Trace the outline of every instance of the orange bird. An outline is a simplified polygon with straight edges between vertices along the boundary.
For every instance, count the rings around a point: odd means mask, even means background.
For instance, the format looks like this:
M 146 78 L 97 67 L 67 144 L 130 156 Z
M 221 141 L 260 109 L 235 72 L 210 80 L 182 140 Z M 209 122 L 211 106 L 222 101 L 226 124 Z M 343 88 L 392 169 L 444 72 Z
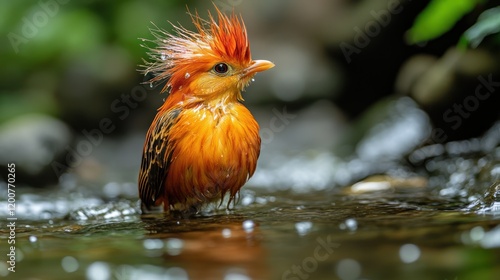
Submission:
M 146 135 L 138 182 L 143 209 L 163 205 L 164 211 L 176 210 L 183 211 L 198 211 L 201 205 L 220 200 L 229 192 L 231 202 L 244 184 L 254 173 L 260 150 L 259 126 L 250 112 L 242 103 L 243 99 L 241 93 L 250 82 L 256 73 L 272 68 L 274 64 L 265 60 L 252 60 L 245 26 L 241 17 L 224 15 L 216 8 L 218 21 L 209 13 L 209 20 L 202 20 L 197 13 L 190 15 L 197 32 L 190 31 L 180 26 L 173 26 L 175 33 L 169 34 L 162 30 L 152 30 L 157 47 L 148 49 L 152 62 L 146 62 L 146 73 L 152 72 L 157 75 L 149 82 L 156 82 L 166 79 L 167 83 L 162 91 L 170 93 L 159 110 Z

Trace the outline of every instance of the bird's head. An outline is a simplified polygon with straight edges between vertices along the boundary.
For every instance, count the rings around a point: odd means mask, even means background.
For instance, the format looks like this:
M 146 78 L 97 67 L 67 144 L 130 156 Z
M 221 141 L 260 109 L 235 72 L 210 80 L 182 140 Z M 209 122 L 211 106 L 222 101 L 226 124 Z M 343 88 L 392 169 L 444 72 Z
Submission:
M 196 31 L 190 31 L 181 26 L 173 26 L 175 33 L 171 34 L 157 28 L 152 31 L 157 47 L 151 48 L 149 54 L 152 59 L 151 63 L 147 61 L 145 72 L 151 72 L 156 75 L 150 82 L 157 82 L 167 78 L 167 82 L 163 90 L 173 95 L 180 93 L 184 95 L 207 99 L 224 97 L 233 100 L 242 100 L 241 93 L 256 73 L 272 68 L 274 64 L 265 60 L 252 60 L 246 29 L 242 19 L 234 14 L 227 16 L 217 9 L 217 21 L 209 12 L 209 20 L 202 20 L 197 13 L 191 15 Z

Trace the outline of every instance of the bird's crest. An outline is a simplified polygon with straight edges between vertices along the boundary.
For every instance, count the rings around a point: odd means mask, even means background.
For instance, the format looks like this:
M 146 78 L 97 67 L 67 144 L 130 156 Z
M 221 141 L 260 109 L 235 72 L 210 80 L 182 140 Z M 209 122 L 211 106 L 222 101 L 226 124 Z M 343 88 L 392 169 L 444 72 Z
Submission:
M 175 33 L 171 34 L 155 26 L 151 31 L 156 40 L 149 40 L 157 45 L 153 48 L 144 46 L 149 50 L 148 54 L 152 61 L 145 62 L 145 73 L 151 73 L 155 75 L 149 82 L 154 83 L 165 79 L 169 79 L 162 91 L 176 90 L 181 87 L 189 77 L 198 71 L 207 71 L 217 62 L 223 61 L 241 65 L 248 65 L 251 61 L 250 49 L 245 26 L 242 19 L 233 13 L 229 16 L 222 13 L 216 6 L 217 21 L 209 11 L 209 19 L 205 20 L 200 17 L 197 11 L 193 14 L 188 12 L 196 29 L 196 33 L 178 25 L 172 24 Z

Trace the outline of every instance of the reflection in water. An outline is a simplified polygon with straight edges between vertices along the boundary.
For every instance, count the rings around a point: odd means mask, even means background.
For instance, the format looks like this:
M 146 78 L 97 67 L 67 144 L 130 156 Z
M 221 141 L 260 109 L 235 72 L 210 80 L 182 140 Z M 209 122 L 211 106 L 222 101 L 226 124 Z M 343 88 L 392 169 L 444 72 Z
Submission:
M 216 211 L 188 217 L 180 217 L 157 214 L 140 215 L 134 212 L 138 205 L 136 199 L 129 201 L 129 211 L 124 211 L 124 201 L 112 202 L 71 212 L 64 219 L 19 221 L 16 241 L 19 269 L 15 276 L 19 279 L 148 279 L 307 279 L 360 279 L 450 279 L 478 275 L 479 279 L 496 279 L 489 276 L 500 272 L 493 264 L 499 262 L 500 234 L 497 216 L 492 213 L 482 216 L 462 210 L 466 203 L 457 200 L 434 197 L 428 188 L 399 188 L 395 186 L 389 190 L 358 193 L 344 193 L 320 192 L 308 194 L 280 193 L 273 192 L 273 199 L 259 192 L 252 193 L 252 199 L 245 205 L 239 204 L 233 211 Z M 0 278 L 10 275 L 5 266 L 0 265 Z M 120 209 L 121 216 L 110 216 L 106 214 Z M 0 238 L 7 235 L 5 227 L 0 227 Z M 89 214 L 83 220 L 81 213 Z
M 167 266 L 175 266 L 184 270 L 190 279 L 224 279 L 229 276 L 233 277 L 241 276 L 235 279 L 266 279 L 269 274 L 267 266 L 266 253 L 261 244 L 262 236 L 258 223 L 240 216 L 231 215 L 197 216 L 185 219 L 173 219 L 169 217 L 161 217 L 157 215 L 143 215 L 141 218 L 146 231 L 144 245 L 149 255 L 163 258 Z

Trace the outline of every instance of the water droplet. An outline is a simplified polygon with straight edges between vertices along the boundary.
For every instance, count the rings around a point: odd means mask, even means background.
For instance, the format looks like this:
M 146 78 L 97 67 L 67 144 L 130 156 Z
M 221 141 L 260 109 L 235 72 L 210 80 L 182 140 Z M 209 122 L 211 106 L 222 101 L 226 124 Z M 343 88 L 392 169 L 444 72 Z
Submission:
M 357 221 L 355 219 L 351 218 L 345 221 L 345 223 L 348 229 L 353 230 L 351 231 L 355 231 L 357 228 Z
M 191 75 L 187 72 L 186 72 L 184 77 L 186 78 L 184 79 L 188 79 L 190 76 Z
M 190 279 L 187 272 L 182 268 L 178 267 L 171 267 L 166 270 L 166 275 L 165 275 L 167 279 L 173 279 L 186 280 Z M 164 278 L 163 275 L 162 276 L 158 276 L 159 279 L 163 279 Z
M 256 197 L 255 200 L 256 203 L 263 205 L 268 203 L 268 199 L 265 197 Z
M 147 239 L 143 241 L 143 244 L 144 248 L 149 250 L 160 249 L 164 247 L 164 244 L 162 240 L 158 239 Z
M 175 256 L 180 254 L 183 248 L 184 244 L 184 242 L 180 239 L 175 238 L 171 238 L 166 241 L 166 249 L 168 254 L 172 256 Z
M 69 273 L 75 272 L 79 267 L 79 263 L 77 259 L 71 256 L 65 256 L 61 261 L 61 265 L 64 271 L 65 271 Z
M 111 271 L 109 266 L 106 262 L 97 261 L 88 266 L 86 273 L 87 279 L 94 280 L 108 279 L 111 278 Z
M 252 78 L 251 81 L 254 82 L 255 82 L 255 78 Z
M 420 256 L 420 251 L 419 247 L 413 244 L 406 244 L 400 247 L 399 253 L 400 259 L 405 263 L 411 263 L 417 261 Z
M 351 218 L 349 219 L 347 219 L 343 224 L 342 222 L 339 226 L 339 228 L 343 230 L 347 229 L 351 231 L 356 231 L 357 229 L 357 221 L 355 219 Z
M 299 222 L 295 224 L 295 228 L 300 236 L 304 236 L 308 234 L 312 228 L 312 222 L 307 221 L 305 222 Z
M 161 60 L 166 60 L 168 56 L 163 52 L 161 54 Z
M 242 223 L 243 229 L 247 232 L 252 232 L 255 226 L 255 223 L 251 220 L 246 220 Z
M 474 242 L 479 242 L 484 237 L 485 233 L 484 229 L 480 226 L 477 226 L 473 228 L 470 230 L 469 236 L 470 234 L 470 239 Z
M 109 182 L 103 187 L 103 191 L 106 196 L 112 198 L 118 197 L 121 193 L 122 189 L 122 187 L 119 183 L 115 182 Z
M 222 230 L 222 235 L 224 238 L 228 238 L 231 237 L 231 230 L 227 228 L 226 228 Z
M 339 278 L 343 280 L 358 279 L 361 274 L 361 265 L 356 260 L 350 259 L 344 259 L 339 261 L 337 267 L 336 271 Z
M 255 199 L 253 195 L 245 195 L 242 199 L 241 201 L 242 205 L 247 206 L 245 205 L 249 205 L 253 203 Z
M 250 280 L 253 279 L 249 277 L 243 269 L 242 271 L 234 269 L 234 271 L 228 271 L 225 275 L 223 279 L 226 280 Z
M 500 226 L 497 226 L 491 230 L 487 232 L 485 232 L 483 237 L 479 242 L 483 248 L 489 249 L 494 248 L 499 248 L 500 246 Z
M 152 82 L 149 83 L 150 88 L 153 88 L 154 86 Z
M 29 236 L 29 241 L 33 243 L 37 241 L 37 237 L 35 236 Z

